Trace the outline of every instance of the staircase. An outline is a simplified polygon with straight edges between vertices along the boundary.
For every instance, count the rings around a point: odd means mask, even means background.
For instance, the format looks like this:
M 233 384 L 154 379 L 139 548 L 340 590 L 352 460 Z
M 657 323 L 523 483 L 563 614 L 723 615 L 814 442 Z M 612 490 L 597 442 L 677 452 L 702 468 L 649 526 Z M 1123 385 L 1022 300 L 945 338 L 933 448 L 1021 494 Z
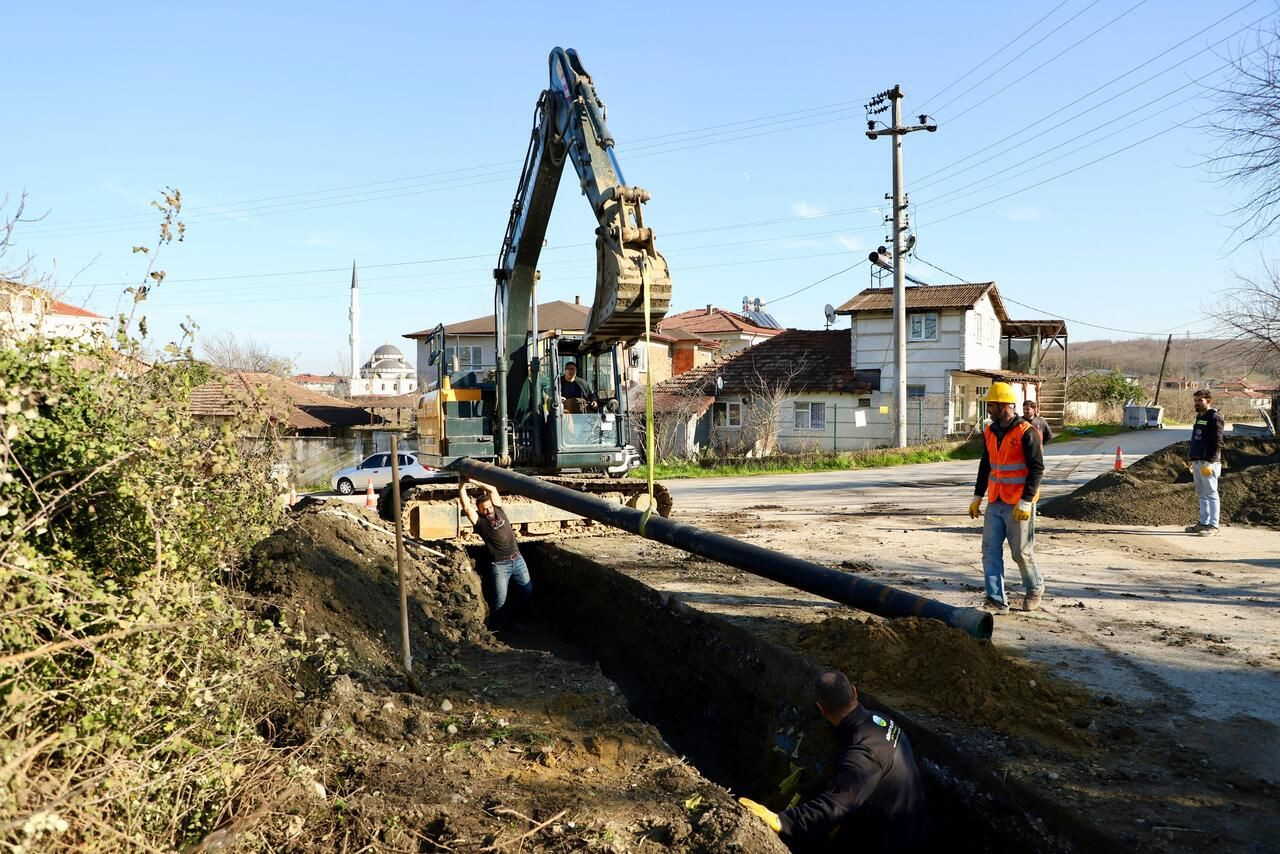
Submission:
M 1063 428 L 1065 417 L 1066 394 L 1065 379 L 1061 377 L 1048 378 L 1040 385 L 1038 399 L 1040 416 L 1046 419 L 1052 429 L 1056 432 Z

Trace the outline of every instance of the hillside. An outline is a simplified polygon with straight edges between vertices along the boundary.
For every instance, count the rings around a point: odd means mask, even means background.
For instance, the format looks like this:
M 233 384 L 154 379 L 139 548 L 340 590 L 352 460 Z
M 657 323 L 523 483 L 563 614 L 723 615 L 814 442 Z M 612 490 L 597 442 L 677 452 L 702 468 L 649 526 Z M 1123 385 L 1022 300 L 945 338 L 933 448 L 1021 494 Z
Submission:
M 1251 360 L 1246 357 L 1241 346 L 1234 342 L 1215 339 L 1179 338 L 1175 336 L 1165 371 L 1167 377 L 1185 377 L 1200 382 L 1246 377 L 1260 385 L 1275 385 L 1277 376 L 1251 369 Z M 1166 342 L 1163 338 L 1141 338 L 1124 340 L 1098 340 L 1070 342 L 1071 371 L 1092 368 L 1112 369 L 1153 381 L 1159 373 Z M 1048 374 L 1060 370 L 1062 351 L 1054 347 L 1046 356 L 1041 372 Z

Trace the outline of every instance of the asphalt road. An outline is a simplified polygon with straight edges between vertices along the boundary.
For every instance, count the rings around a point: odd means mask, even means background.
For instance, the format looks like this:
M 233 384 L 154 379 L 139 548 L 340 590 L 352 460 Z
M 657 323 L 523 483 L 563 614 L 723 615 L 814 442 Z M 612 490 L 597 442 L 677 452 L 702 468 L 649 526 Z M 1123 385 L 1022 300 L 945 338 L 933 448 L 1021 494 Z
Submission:
M 678 515 L 686 519 L 700 511 L 780 505 L 792 510 L 884 505 L 905 506 L 936 512 L 966 508 L 974 486 L 978 463 L 974 460 L 855 470 L 758 476 L 663 480 L 672 495 Z M 1127 465 L 1168 445 L 1190 439 L 1190 428 L 1127 432 L 1097 439 L 1083 438 L 1049 445 L 1046 449 L 1046 469 L 1041 492 L 1044 499 L 1067 492 L 1113 468 L 1116 448 L 1121 447 Z

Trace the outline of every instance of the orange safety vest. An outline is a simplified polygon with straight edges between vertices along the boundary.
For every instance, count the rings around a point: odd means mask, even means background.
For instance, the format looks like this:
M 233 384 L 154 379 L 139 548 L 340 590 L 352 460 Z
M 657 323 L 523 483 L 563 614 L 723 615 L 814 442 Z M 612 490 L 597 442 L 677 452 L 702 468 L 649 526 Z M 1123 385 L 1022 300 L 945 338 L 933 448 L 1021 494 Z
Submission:
M 1023 434 L 1032 427 L 1027 421 L 1021 421 L 1005 433 L 1003 443 L 998 443 L 994 432 L 989 425 L 984 431 L 990 470 L 987 495 L 989 503 L 999 501 L 1012 505 L 1016 504 L 1022 499 L 1025 484 L 1029 473 L 1022 445 Z

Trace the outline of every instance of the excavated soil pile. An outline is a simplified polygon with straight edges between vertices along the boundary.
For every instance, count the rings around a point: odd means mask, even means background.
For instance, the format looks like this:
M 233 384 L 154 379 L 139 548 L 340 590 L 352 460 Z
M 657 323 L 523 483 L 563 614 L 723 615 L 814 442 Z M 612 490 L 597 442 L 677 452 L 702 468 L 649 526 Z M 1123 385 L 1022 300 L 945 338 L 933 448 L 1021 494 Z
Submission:
M 1045 672 L 1039 665 L 1003 654 L 988 641 L 979 641 L 936 620 L 907 618 L 885 621 L 833 617 L 800 630 L 795 643 L 828 666 L 845 672 L 854 684 L 892 705 L 931 713 L 1015 735 L 1036 735 L 1066 746 L 1094 746 L 1097 741 L 1095 732 L 1080 726 L 1092 718 L 1084 712 L 1092 704 L 1088 693 Z
M 308 809 L 276 809 L 254 828 L 274 849 L 296 851 L 375 850 L 398 851 L 633 851 L 642 847 L 717 852 L 784 852 L 775 834 L 739 807 L 727 791 L 704 778 L 666 746 L 655 728 L 631 716 L 619 691 L 594 664 L 571 663 L 541 651 L 510 648 L 488 632 L 479 580 L 463 548 L 408 544 L 407 578 L 415 672 L 422 693 L 412 692 L 399 671 L 399 600 L 393 535 L 371 511 L 338 502 L 310 502 L 291 513 L 285 525 L 255 549 L 247 583 L 263 599 L 265 615 L 345 647 L 349 654 L 335 673 L 317 668 L 292 717 L 268 725 L 279 746 L 294 748 L 299 772 L 315 795 Z
M 1188 443 L 1182 441 L 1146 457 L 1124 470 L 1101 475 L 1068 495 L 1041 503 L 1040 514 L 1049 517 L 1103 523 L 1151 526 L 1186 525 L 1196 521 L 1197 499 L 1187 461 Z M 1224 471 L 1219 483 L 1222 522 L 1280 528 L 1280 441 L 1245 438 L 1227 438 L 1223 452 Z

